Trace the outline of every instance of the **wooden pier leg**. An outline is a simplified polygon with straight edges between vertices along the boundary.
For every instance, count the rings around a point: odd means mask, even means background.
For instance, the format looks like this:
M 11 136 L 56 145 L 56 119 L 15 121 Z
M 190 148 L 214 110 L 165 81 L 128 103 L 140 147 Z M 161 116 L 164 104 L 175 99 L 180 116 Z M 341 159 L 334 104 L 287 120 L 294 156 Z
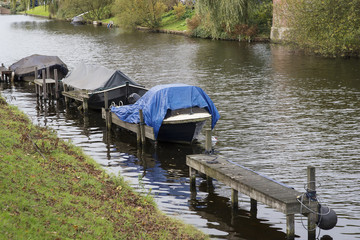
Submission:
M 205 147 L 205 152 L 207 153 L 211 153 L 212 148 L 212 144 L 211 137 L 212 137 L 211 130 L 206 130 L 206 134 Z
M 58 99 L 59 99 L 59 89 L 58 74 L 57 69 L 54 69 L 54 73 L 55 87 L 55 98 Z
M 252 216 L 252 217 L 256 217 L 257 215 L 257 202 L 256 200 L 251 198 L 250 201 L 250 212 Z
M 234 189 L 232 189 L 231 195 L 231 199 L 232 211 L 235 212 L 238 210 L 238 191 Z
M 67 85 L 63 83 L 63 87 L 65 93 L 66 92 L 68 91 L 68 86 Z M 65 96 L 65 105 L 68 106 L 69 104 L 69 98 Z
M 107 130 L 110 131 L 111 129 L 112 120 L 111 119 L 111 113 L 109 109 L 108 98 L 108 92 L 104 92 L 104 96 L 105 112 L 105 118 Z
M 314 212 L 309 213 L 308 218 L 308 238 L 309 240 L 316 239 L 316 226 L 317 228 L 316 222 L 317 216 L 316 212 L 317 212 L 318 203 L 319 202 L 315 201 L 316 197 L 316 186 L 315 171 L 315 167 L 311 166 L 307 166 L 307 183 L 308 187 L 307 191 L 311 193 L 314 200 L 310 200 L 309 208 Z
M 36 66 L 34 69 L 34 80 L 38 79 L 38 69 Z
M 142 109 L 139 109 L 140 125 L 141 139 L 141 143 L 144 147 L 146 141 L 145 136 L 145 124 L 144 126 L 145 122 L 144 124 L 143 112 Z
M 15 76 L 15 72 L 12 72 L 11 75 L 11 79 L 10 79 L 12 86 L 14 84 Z
M 83 98 L 83 109 L 84 115 L 88 115 L 88 99 L 87 98 Z
M 190 167 L 189 166 L 190 182 L 190 190 L 191 192 L 195 192 L 196 195 L 196 170 L 194 168 Z
M 206 178 L 208 188 L 213 188 L 213 178 L 211 178 L 211 177 L 207 175 Z
M 295 237 L 295 219 L 294 214 L 289 214 L 287 215 L 286 216 L 286 227 L 287 239 L 289 240 L 293 240 Z
M 46 83 L 45 74 L 45 70 L 42 70 L 43 80 L 42 88 L 43 98 L 45 100 L 47 100 L 48 96 L 47 95 L 47 90 Z
M 138 124 L 137 133 L 137 142 L 138 148 L 141 144 L 141 128 L 140 124 Z
M 47 67 L 46 70 L 46 78 L 49 79 L 50 79 L 50 67 Z

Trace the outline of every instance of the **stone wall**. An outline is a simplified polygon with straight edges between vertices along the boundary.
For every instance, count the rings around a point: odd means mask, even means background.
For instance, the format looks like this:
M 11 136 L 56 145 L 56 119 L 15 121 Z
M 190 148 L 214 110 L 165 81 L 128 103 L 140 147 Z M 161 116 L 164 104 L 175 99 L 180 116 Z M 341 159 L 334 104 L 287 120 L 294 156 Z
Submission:
M 288 32 L 289 32 L 289 27 L 287 26 L 286 15 L 286 0 L 273 0 L 273 21 L 271 30 L 270 39 L 275 42 L 279 41 L 283 41 L 286 40 Z

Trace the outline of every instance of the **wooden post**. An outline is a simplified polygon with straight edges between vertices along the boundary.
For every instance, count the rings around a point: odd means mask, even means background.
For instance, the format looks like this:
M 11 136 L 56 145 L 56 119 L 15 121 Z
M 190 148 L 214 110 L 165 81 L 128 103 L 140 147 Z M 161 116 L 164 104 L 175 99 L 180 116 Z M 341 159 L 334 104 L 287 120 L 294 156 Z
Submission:
M 231 201 L 232 209 L 234 212 L 238 210 L 238 191 L 234 189 L 232 189 L 231 194 Z
M 55 87 L 55 98 L 58 99 L 59 99 L 59 89 L 58 74 L 57 69 L 54 69 L 54 73 Z
M 34 80 L 38 79 L 38 69 L 36 66 L 34 69 Z
M 295 237 L 295 219 L 294 214 L 287 214 L 286 217 L 286 227 L 287 239 L 289 240 L 293 240 Z
M 313 212 L 310 212 L 308 216 L 308 238 L 309 240 L 314 239 L 316 239 L 316 225 L 317 213 L 316 215 L 318 202 L 316 200 L 316 186 L 315 171 L 315 167 L 311 166 L 307 166 L 307 185 L 308 187 L 307 192 L 311 194 L 309 207 Z
M 192 192 L 196 192 L 196 170 L 194 168 L 190 167 L 189 166 L 190 182 L 190 191 Z
M 141 141 L 141 143 L 144 147 L 146 139 L 145 138 L 145 129 L 143 113 L 142 109 L 139 109 L 140 125 Z
M 105 113 L 105 118 L 106 122 L 107 130 L 111 130 L 111 120 L 112 122 L 111 118 L 111 114 L 109 110 L 108 99 L 108 93 L 106 90 L 104 93 L 104 97 Z
M 257 202 L 256 200 L 251 198 L 250 201 L 250 212 L 253 217 L 256 217 L 257 213 Z
M 49 79 L 50 79 L 50 67 L 47 67 L 46 70 L 46 78 Z
M 205 147 L 205 152 L 207 153 L 211 153 L 212 148 L 212 144 L 211 137 L 212 137 L 211 130 L 206 130 L 206 134 Z
M 83 109 L 84 115 L 88 115 L 88 98 L 83 98 Z
M 11 83 L 14 84 L 15 74 L 14 70 L 11 74 Z
M 126 93 L 125 97 L 126 95 L 125 104 L 129 104 L 128 100 L 129 94 L 129 83 L 130 82 L 126 81 Z
M 68 87 L 64 82 L 63 85 L 64 92 L 67 92 L 68 91 Z M 65 104 L 67 107 L 69 103 L 69 99 L 66 95 L 65 97 Z
M 43 95 L 43 99 L 46 100 L 47 98 L 47 93 L 46 89 L 47 90 L 46 86 L 45 71 L 46 70 L 42 70 L 43 82 L 42 89 Z

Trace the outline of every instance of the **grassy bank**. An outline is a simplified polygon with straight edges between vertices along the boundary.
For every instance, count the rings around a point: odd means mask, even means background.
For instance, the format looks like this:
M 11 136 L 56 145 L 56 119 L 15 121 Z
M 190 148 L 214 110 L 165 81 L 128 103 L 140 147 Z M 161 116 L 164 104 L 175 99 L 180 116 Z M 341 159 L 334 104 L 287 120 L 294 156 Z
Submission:
M 150 196 L 142 196 L 132 191 L 120 177 L 110 177 L 90 158 L 82 153 L 80 149 L 58 138 L 56 134 L 50 129 L 34 126 L 23 113 L 19 112 L 16 108 L 8 105 L 0 95 L 0 239 L 164 239 L 206 239 L 206 235 L 191 227 L 181 223 L 164 215 L 156 209 Z

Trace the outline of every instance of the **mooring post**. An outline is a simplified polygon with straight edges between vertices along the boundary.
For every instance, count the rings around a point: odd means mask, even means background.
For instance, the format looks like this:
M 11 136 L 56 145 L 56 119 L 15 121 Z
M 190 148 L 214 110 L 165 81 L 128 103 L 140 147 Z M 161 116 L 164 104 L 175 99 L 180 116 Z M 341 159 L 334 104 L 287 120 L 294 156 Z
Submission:
M 68 91 L 68 87 L 64 82 L 63 84 L 63 88 L 65 93 Z M 65 98 L 65 103 L 67 107 L 69 103 L 69 99 L 66 95 Z
M 55 87 L 55 98 L 58 99 L 59 99 L 59 84 L 58 77 L 58 73 L 57 69 L 54 69 L 54 73 Z
M 307 166 L 307 185 L 308 189 L 307 190 L 308 198 L 310 198 L 309 205 L 309 209 L 310 207 L 311 211 L 308 216 L 308 239 L 316 239 L 316 229 L 317 225 L 316 224 L 318 203 L 316 197 L 316 186 L 315 171 L 315 167 L 311 166 Z
M 196 194 L 196 170 L 194 168 L 190 167 L 189 167 L 190 183 L 190 190 L 191 192 L 195 192 Z
M 238 191 L 234 189 L 232 189 L 231 194 L 231 199 L 232 211 L 235 212 L 238 210 Z
M 141 109 L 139 109 L 140 125 L 141 141 L 141 143 L 144 147 L 146 139 L 145 138 L 145 126 L 143 114 L 143 110 Z
M 38 68 L 36 67 L 34 67 L 34 80 L 38 79 Z
M 109 109 L 108 96 L 108 92 L 106 91 L 104 92 L 104 96 L 105 112 L 105 118 L 107 130 L 110 131 L 111 129 L 111 114 Z
M 47 100 L 47 93 L 46 89 L 47 91 L 46 85 L 45 70 L 42 70 L 43 82 L 42 86 L 43 98 L 45 100 Z
M 10 80 L 13 85 L 14 83 L 15 77 L 15 73 L 16 72 L 12 71 L 11 76 L 11 80 Z
M 39 95 L 39 91 L 38 86 L 35 81 L 35 85 L 34 83 L 35 87 L 35 90 L 37 98 Z M 38 70 L 36 66 L 34 69 L 34 81 L 37 80 L 37 74 Z
M 46 70 L 46 78 L 49 79 L 50 79 L 50 67 L 47 67 Z
M 206 130 L 205 148 L 205 152 L 207 153 L 211 153 L 212 147 L 212 143 L 211 139 L 212 137 L 211 130 Z
M 257 215 L 257 200 L 253 199 L 252 197 L 250 200 L 250 212 L 253 217 L 256 217 Z
M 295 239 L 295 218 L 294 214 L 287 214 L 286 217 L 286 228 L 287 238 L 288 240 L 292 240 Z

